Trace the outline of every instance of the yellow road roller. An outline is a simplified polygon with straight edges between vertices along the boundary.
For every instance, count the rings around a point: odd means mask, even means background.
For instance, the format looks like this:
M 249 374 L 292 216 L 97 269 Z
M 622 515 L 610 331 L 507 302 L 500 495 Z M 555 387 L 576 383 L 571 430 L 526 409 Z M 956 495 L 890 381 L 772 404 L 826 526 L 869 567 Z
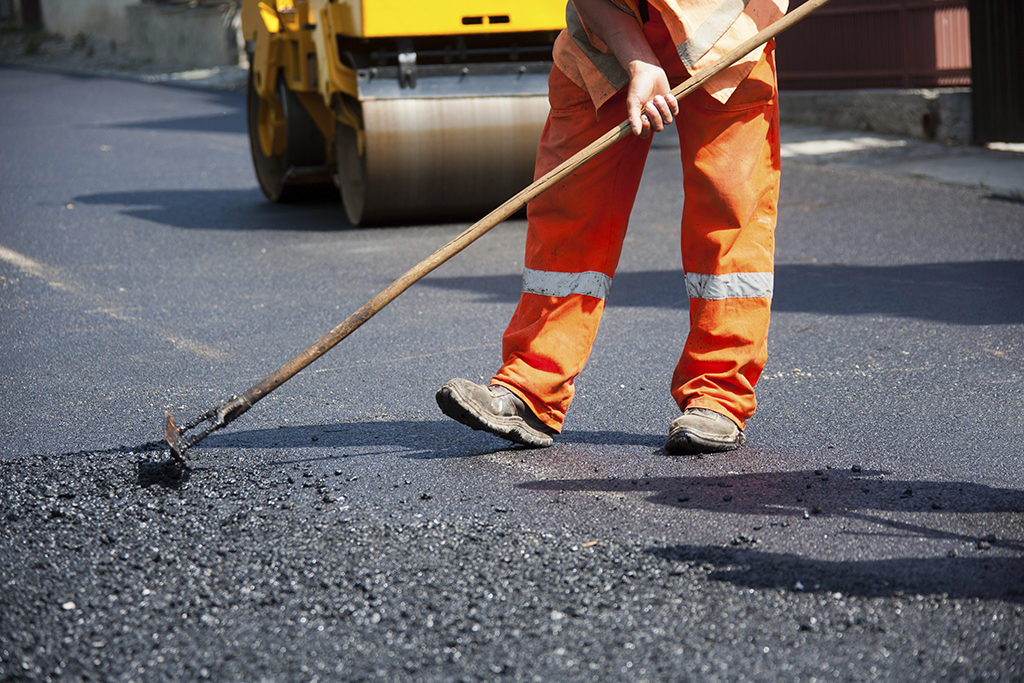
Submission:
M 548 110 L 546 95 L 553 40 L 564 24 L 564 3 L 550 0 L 466 0 L 423 3 L 404 0 L 242 0 L 242 27 L 250 63 L 247 98 L 247 122 L 254 166 L 259 185 L 270 202 L 290 202 L 338 188 L 349 221 L 354 225 L 388 222 L 463 218 L 490 210 L 531 182 L 537 142 Z

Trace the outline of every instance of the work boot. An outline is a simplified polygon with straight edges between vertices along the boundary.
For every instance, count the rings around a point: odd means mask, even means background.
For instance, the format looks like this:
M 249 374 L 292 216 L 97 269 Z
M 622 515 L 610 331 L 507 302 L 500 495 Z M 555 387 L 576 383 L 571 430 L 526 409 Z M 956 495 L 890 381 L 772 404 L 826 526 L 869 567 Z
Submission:
M 745 442 L 744 434 L 730 418 L 709 409 L 701 408 L 687 408 L 682 415 L 672 421 L 665 449 L 669 455 L 690 455 L 703 453 L 722 452 L 736 449 Z
M 482 386 L 465 379 L 455 378 L 444 384 L 436 394 L 436 401 L 444 414 L 476 430 L 483 430 L 513 442 L 532 447 L 547 447 L 553 444 L 552 436 L 556 432 L 539 420 L 520 398 L 503 386 Z

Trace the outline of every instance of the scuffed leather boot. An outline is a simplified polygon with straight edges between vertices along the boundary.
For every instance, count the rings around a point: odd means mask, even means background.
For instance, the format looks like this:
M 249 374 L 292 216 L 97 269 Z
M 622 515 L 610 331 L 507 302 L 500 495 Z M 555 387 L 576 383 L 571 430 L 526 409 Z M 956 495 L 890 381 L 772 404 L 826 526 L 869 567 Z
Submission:
M 436 394 L 436 401 L 444 414 L 476 430 L 483 430 L 516 443 L 532 447 L 547 447 L 553 444 L 552 436 L 556 432 L 539 420 L 520 398 L 503 386 L 482 386 L 465 379 L 455 378 L 444 384 Z
M 687 408 L 682 415 L 672 421 L 665 449 L 670 455 L 690 455 L 734 450 L 745 442 L 744 434 L 731 419 L 712 410 L 701 408 Z

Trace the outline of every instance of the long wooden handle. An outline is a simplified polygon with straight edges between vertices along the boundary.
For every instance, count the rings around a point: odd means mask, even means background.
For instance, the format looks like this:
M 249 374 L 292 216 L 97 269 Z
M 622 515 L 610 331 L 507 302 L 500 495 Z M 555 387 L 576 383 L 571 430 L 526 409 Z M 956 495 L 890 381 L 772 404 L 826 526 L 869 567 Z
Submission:
M 630 123 L 626 120 L 525 188 L 406 272 L 304 351 L 238 397 L 224 423 L 240 415 L 256 402 L 306 367 L 358 328 L 412 285 L 520 210 L 530 201 L 631 133 Z M 671 91 L 678 100 L 691 93 L 713 77 L 829 1 L 825 0 L 809 0 L 731 51 L 710 67 L 686 80 Z

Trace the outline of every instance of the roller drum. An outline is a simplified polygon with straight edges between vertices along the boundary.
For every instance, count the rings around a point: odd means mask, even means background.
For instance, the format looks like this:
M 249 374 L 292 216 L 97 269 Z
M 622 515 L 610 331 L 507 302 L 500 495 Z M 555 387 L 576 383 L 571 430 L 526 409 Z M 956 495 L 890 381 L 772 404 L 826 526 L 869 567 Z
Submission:
M 355 224 L 479 216 L 501 204 L 532 181 L 536 149 L 549 107 L 546 96 L 513 96 L 383 99 L 361 102 L 365 136 L 364 156 L 358 156 L 356 131 L 342 125 L 336 138 L 338 169 L 343 201 L 350 221 Z

